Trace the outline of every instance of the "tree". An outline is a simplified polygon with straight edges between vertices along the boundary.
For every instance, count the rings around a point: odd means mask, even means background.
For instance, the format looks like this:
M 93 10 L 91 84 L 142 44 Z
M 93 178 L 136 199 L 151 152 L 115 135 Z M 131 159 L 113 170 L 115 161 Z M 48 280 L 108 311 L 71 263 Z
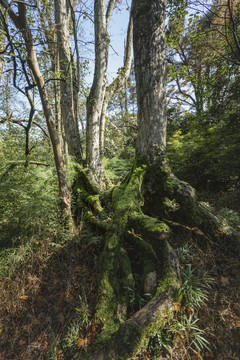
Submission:
M 108 52 L 109 51 L 110 39 L 108 32 L 108 27 L 110 20 L 116 1 L 114 0 L 110 0 L 106 8 L 106 0 L 95 1 L 94 6 L 95 49 L 95 66 L 93 83 L 87 101 L 87 117 L 86 140 L 86 158 L 87 162 L 90 167 L 92 176 L 104 189 L 107 181 L 101 158 L 104 152 L 104 136 L 106 111 L 109 101 L 113 95 L 124 83 L 129 76 L 131 68 L 132 50 L 132 25 L 131 12 L 130 15 L 127 39 L 125 49 L 125 54 L 124 65 L 118 76 L 110 85 L 106 86 L 107 80 Z
M 17 28 L 21 33 L 24 40 L 27 57 L 27 61 L 28 65 L 31 70 L 39 92 L 45 116 L 53 150 L 59 185 L 59 190 L 61 201 L 61 206 L 64 217 L 68 224 L 71 217 L 71 201 L 70 192 L 67 183 L 65 168 L 63 163 L 61 147 L 57 133 L 55 123 L 53 118 L 49 100 L 48 92 L 42 75 L 40 69 L 35 49 L 31 30 L 28 23 L 26 5 L 22 3 L 18 3 L 18 15 L 12 10 L 7 1 L 1 0 L 0 4 L 7 10 L 10 18 Z
M 110 1 L 106 10 L 106 0 L 101 0 L 99 1 L 95 0 L 94 5 L 94 18 L 95 40 L 95 66 L 93 83 L 87 101 L 87 117 L 86 140 L 86 158 L 87 162 L 96 173 L 98 176 L 100 169 L 100 158 L 99 137 L 100 119 L 103 101 L 104 100 L 107 77 L 107 73 L 108 53 L 110 41 L 109 35 L 107 29 L 109 24 L 115 1 L 110 0 Z
M 105 95 L 104 100 L 102 106 L 100 124 L 100 135 L 99 139 L 100 145 L 100 155 L 103 156 L 104 152 L 104 138 L 105 124 L 106 112 L 109 102 L 112 97 L 126 82 L 129 77 L 131 71 L 132 59 L 132 51 L 133 33 L 133 29 L 132 12 L 130 12 L 130 16 L 128 28 L 126 44 L 125 49 L 124 64 L 123 68 L 119 70 L 119 74 L 113 81 L 113 82 L 106 87 Z
M 80 139 L 77 118 L 77 107 L 74 103 L 76 98 L 74 94 L 76 90 L 73 88 L 77 86 L 74 76 L 75 71 L 70 39 L 70 27 L 73 9 L 70 0 L 54 0 L 55 8 L 55 19 L 57 31 L 57 59 L 59 62 L 59 73 L 61 78 L 60 85 L 60 89 L 61 117 L 66 141 L 68 148 L 69 155 L 72 155 L 78 162 L 82 159 Z
M 214 113 L 220 107 L 229 91 L 229 80 L 236 76 L 238 72 L 237 66 L 238 60 L 238 54 L 237 47 L 238 41 L 237 12 L 238 14 L 237 5 L 227 1 L 217 1 L 213 2 L 205 1 L 201 2 L 201 7 L 194 2 L 188 1 L 189 8 L 195 11 L 195 14 L 191 14 L 186 22 L 185 16 L 188 12 L 187 3 L 185 5 L 185 10 L 179 11 L 178 5 L 174 1 L 169 11 L 169 19 L 167 32 L 168 48 L 169 76 L 168 95 L 174 104 L 176 101 L 189 109 L 200 117 L 211 108 Z
M 5 31 L 4 27 L 3 20 L 5 21 L 2 17 L 3 15 L 2 8 L 0 5 L 0 79 L 1 81 L 3 67 L 4 63 L 4 56 L 5 40 L 6 36 L 5 35 Z
M 166 1 L 153 0 L 148 2 L 141 0 L 133 0 L 133 37 L 138 106 L 138 127 L 137 152 L 134 166 L 122 184 L 112 189 L 112 202 L 113 212 L 110 223 L 104 219 L 102 208 L 95 206 L 95 214 L 99 214 L 100 220 L 93 213 L 90 217 L 92 223 L 106 231 L 106 240 L 100 263 L 99 285 L 94 323 L 99 324 L 99 328 L 104 328 L 86 354 L 87 359 L 130 359 L 146 349 L 150 339 L 160 332 L 173 315 L 172 306 L 178 295 L 180 280 L 177 257 L 170 243 L 179 241 L 179 231 L 183 230 L 185 238 L 189 237 L 200 243 L 210 235 L 214 238 L 217 232 L 232 232 L 220 223 L 217 218 L 210 213 L 207 208 L 198 202 L 194 189 L 174 176 L 168 166 L 165 152 L 166 146 L 166 84 L 165 34 L 164 27 Z M 145 293 L 152 293 L 152 299 L 141 309 L 131 307 L 131 299 L 143 297 Z M 138 274 L 136 278 L 136 259 L 132 254 L 136 254 L 141 265 L 137 269 Z

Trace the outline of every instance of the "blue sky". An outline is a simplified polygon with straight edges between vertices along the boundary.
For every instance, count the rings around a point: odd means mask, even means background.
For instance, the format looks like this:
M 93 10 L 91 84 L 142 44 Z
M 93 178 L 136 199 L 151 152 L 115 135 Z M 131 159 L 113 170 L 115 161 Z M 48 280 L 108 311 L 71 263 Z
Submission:
M 123 66 L 124 46 L 124 39 L 126 39 L 127 30 L 129 18 L 129 11 L 126 10 L 132 2 L 129 0 L 123 0 L 120 9 L 114 9 L 108 30 L 111 39 L 111 43 L 109 51 L 108 74 L 108 81 L 110 82 L 114 79 L 119 68 Z M 94 32 L 94 28 L 93 24 L 90 20 L 86 20 L 83 25 L 83 28 L 85 40 L 90 40 L 92 44 L 88 43 L 87 45 L 80 47 L 80 56 L 84 58 L 89 59 L 90 73 L 87 77 L 87 81 L 90 85 L 92 81 L 94 69 L 94 48 L 93 44 Z M 89 1 L 92 3 L 94 1 Z

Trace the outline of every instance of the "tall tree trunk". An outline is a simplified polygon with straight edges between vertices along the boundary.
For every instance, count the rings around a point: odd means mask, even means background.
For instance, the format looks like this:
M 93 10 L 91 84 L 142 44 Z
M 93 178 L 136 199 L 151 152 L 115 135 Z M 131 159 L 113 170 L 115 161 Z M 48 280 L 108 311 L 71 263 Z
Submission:
M 4 7 L 0 6 L 0 10 L 1 14 L 0 19 L 0 82 L 1 80 L 2 74 L 4 62 L 4 54 L 3 52 L 5 47 L 5 43 L 6 37 L 5 32 L 4 25 L 3 21 L 7 21 L 4 18 L 3 8 Z
M 107 72 L 108 54 L 110 39 L 107 31 L 106 8 L 106 0 L 95 0 L 94 4 L 95 38 L 95 66 L 93 82 L 87 102 L 87 112 L 86 145 L 86 156 L 87 162 L 97 175 L 99 174 L 100 160 L 99 137 L 100 119 L 103 102 L 105 93 Z
M 57 133 L 59 138 L 62 151 L 63 151 L 64 147 L 64 131 L 62 122 L 61 109 L 61 97 L 60 80 L 55 80 L 54 83 L 54 94 L 55 120 L 57 131 Z M 53 67 L 55 73 L 60 74 L 59 58 L 59 54 L 57 49 L 55 49 L 54 54 L 54 58 L 52 63 Z
M 93 83 L 87 101 L 87 116 L 86 139 L 86 159 L 88 164 L 98 178 L 101 172 L 100 151 L 100 121 L 106 87 L 107 74 L 108 56 L 110 42 L 110 38 L 107 30 L 116 0 L 109 0 L 108 5 L 106 10 L 106 0 L 95 0 L 94 5 L 94 18 L 95 40 L 95 66 Z
M 166 67 L 165 44 L 165 16 L 166 0 L 158 1 L 151 1 L 147 4 L 145 0 L 133 0 L 134 8 L 133 7 L 134 16 L 134 29 L 133 33 L 134 39 L 134 62 L 137 92 L 138 110 L 138 127 L 137 150 L 137 155 L 146 158 L 150 163 L 158 161 L 165 154 L 166 144 L 166 129 L 167 125 L 166 108 Z
M 131 10 L 128 27 L 127 38 L 125 48 L 124 64 L 122 69 L 120 71 L 119 75 L 113 80 L 111 84 L 107 86 L 103 103 L 102 108 L 100 122 L 100 135 L 99 139 L 100 147 L 100 155 L 103 156 L 104 154 L 104 136 L 105 126 L 106 112 L 108 104 L 111 98 L 125 83 L 129 76 L 131 71 L 132 59 L 132 55 L 133 33 L 133 23 L 132 12 Z
M 32 36 L 31 31 L 28 25 L 26 13 L 26 8 L 25 4 L 21 3 L 18 4 L 18 9 L 19 15 L 16 15 L 9 7 L 6 1 L 1 0 L 1 4 L 8 10 L 9 15 L 11 19 L 22 34 L 26 45 L 27 57 L 28 65 L 31 70 L 37 85 L 41 99 L 42 104 L 44 113 L 46 120 L 51 141 L 53 150 L 59 185 L 59 191 L 61 199 L 61 206 L 63 215 L 68 223 L 71 222 L 71 198 L 69 189 L 67 183 L 66 174 L 63 162 L 61 148 L 54 120 L 52 114 L 46 86 L 40 70 L 37 58 Z
M 73 59 L 71 51 L 70 32 L 71 12 L 71 8 L 68 0 L 54 0 L 55 8 L 55 19 L 57 30 L 57 43 L 59 55 L 59 59 L 61 79 L 60 85 L 61 91 L 61 114 L 66 140 L 68 145 L 69 155 L 72 155 L 78 161 L 82 159 L 81 152 L 80 139 L 76 117 L 76 109 L 74 109 L 74 102 L 73 79 L 72 75 L 73 69 Z

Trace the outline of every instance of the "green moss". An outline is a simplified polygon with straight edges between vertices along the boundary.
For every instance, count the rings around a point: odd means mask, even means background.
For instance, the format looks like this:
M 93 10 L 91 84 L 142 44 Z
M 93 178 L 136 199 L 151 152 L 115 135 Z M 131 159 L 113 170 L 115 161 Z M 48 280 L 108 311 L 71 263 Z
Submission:
M 77 177 L 75 180 L 75 185 L 81 189 L 85 189 L 89 194 L 98 194 L 100 193 L 100 189 L 91 179 L 90 173 L 89 173 L 88 169 L 84 169 L 82 165 L 76 164 L 77 172 Z
M 121 304 L 128 304 L 134 292 L 135 282 L 132 272 L 132 269 L 130 260 L 125 249 L 121 247 L 119 255 L 119 260 L 121 273 L 120 278 L 121 278 L 120 283 L 119 296 L 119 300 Z
M 97 217 L 93 215 L 90 211 L 87 211 L 85 215 L 88 220 L 98 228 L 99 228 L 104 231 L 107 231 L 109 226 L 110 225 L 106 222 L 101 220 Z
M 150 338 L 154 337 L 166 324 L 170 315 L 169 309 L 165 309 L 167 310 L 163 312 L 159 311 L 154 321 L 150 323 L 150 325 L 142 328 L 141 324 L 133 323 L 130 327 L 128 323 L 122 325 L 120 329 L 116 334 L 115 338 L 115 342 L 117 345 L 117 351 L 118 359 L 126 360 L 130 360 L 138 354 L 143 350 L 147 348 Z M 118 339 L 122 339 L 120 344 Z
M 157 256 L 152 246 L 140 237 L 129 231 L 127 233 L 127 237 L 131 244 L 134 248 L 136 252 L 140 252 L 141 255 L 143 259 L 143 277 L 144 277 L 148 274 L 157 270 Z
M 165 222 L 160 222 L 156 219 L 151 217 L 135 211 L 130 213 L 129 218 L 130 225 L 134 227 L 137 231 L 149 237 L 153 237 L 153 238 L 158 240 L 162 240 L 166 239 L 169 235 L 171 231 L 167 224 L 163 223 Z
M 163 275 L 159 286 L 157 289 L 155 297 L 157 297 L 164 293 L 167 293 L 170 289 L 174 287 L 177 289 L 180 287 L 180 278 L 178 264 L 178 260 L 175 254 L 171 248 L 167 240 L 165 240 L 163 245 L 164 245 L 162 250 L 163 262 Z
M 133 168 L 131 177 L 128 180 L 128 182 L 125 182 L 118 187 L 114 188 L 112 200 L 113 200 L 113 204 L 115 211 L 119 215 L 125 213 L 123 212 L 128 212 L 135 208 L 139 209 L 143 204 L 144 200 L 141 194 L 141 186 L 146 170 L 146 165 L 141 165 Z

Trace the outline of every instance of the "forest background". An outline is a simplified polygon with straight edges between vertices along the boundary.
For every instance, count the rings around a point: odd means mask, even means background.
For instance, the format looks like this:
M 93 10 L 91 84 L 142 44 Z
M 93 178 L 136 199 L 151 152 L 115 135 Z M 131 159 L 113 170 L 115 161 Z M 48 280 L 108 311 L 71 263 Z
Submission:
M 1 2 L 0 70 L 1 82 L 0 125 L 0 194 L 0 234 L 3 311 L 1 330 L 2 358 L 13 359 L 19 348 L 21 358 L 71 359 L 84 357 L 98 335 L 108 324 L 101 315 L 97 321 L 96 293 L 99 297 L 97 276 L 104 246 L 104 236 L 108 224 L 114 219 L 110 195 L 114 186 L 123 184 L 134 165 L 138 126 L 137 115 L 138 109 L 135 73 L 132 57 L 131 3 L 123 1 L 95 2 L 95 12 L 93 2 L 48 1 L 12 2 L 10 7 L 5 0 Z M 165 27 L 167 71 L 166 97 L 168 122 L 166 151 L 171 169 L 175 175 L 195 188 L 206 209 L 218 216 L 219 222 L 230 225 L 234 234 L 239 228 L 239 121 L 240 3 L 234 0 L 209 2 L 168 1 Z M 223 234 L 222 227 L 214 236 L 203 227 L 182 221 L 181 226 L 192 233 L 189 241 L 179 240 L 176 249 L 182 270 L 181 298 L 173 302 L 175 317 L 148 337 L 148 344 L 134 350 L 137 358 L 195 358 L 221 358 L 230 352 L 233 359 L 239 357 L 239 292 L 236 284 L 239 265 L 234 253 L 238 246 L 234 241 L 220 244 L 214 241 Z M 140 249 L 133 251 L 130 244 L 126 250 L 133 263 L 134 292 L 132 288 L 132 280 L 124 283 L 128 305 L 127 314 L 118 314 L 119 323 L 129 318 L 153 299 L 155 289 L 143 287 L 148 274 L 138 275 L 139 269 L 144 264 Z M 105 34 L 112 12 L 117 22 L 118 14 L 127 14 L 130 19 L 123 48 L 122 64 L 116 75 L 112 74 L 111 61 L 115 48 Z M 180 205 L 175 196 L 164 198 L 164 216 L 178 234 L 171 215 L 176 213 Z M 103 11 L 106 15 L 105 27 L 102 26 Z M 93 80 L 90 84 L 89 71 L 93 73 Z M 209 301 L 214 310 L 209 314 Z M 91 25 L 93 37 L 89 37 Z M 203 245 L 206 237 L 209 245 Z M 214 339 L 215 345 L 209 346 Z M 136 235 L 141 235 L 143 228 Z

